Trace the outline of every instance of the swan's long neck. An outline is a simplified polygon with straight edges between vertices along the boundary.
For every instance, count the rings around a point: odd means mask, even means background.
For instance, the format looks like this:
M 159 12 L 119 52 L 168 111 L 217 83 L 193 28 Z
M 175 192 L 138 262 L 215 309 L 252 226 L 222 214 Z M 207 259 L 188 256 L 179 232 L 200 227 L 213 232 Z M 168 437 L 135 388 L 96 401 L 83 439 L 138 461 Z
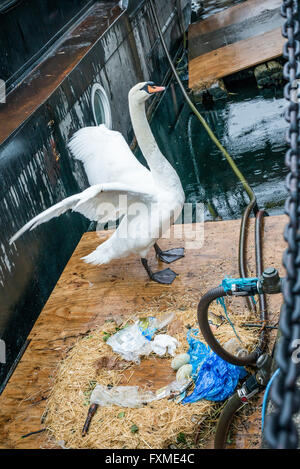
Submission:
M 138 102 L 133 99 L 129 99 L 129 109 L 134 132 L 141 150 L 147 162 L 153 176 L 154 180 L 168 186 L 180 183 L 177 173 L 163 155 L 158 146 L 152 133 L 146 114 L 145 107 L 145 103 Z

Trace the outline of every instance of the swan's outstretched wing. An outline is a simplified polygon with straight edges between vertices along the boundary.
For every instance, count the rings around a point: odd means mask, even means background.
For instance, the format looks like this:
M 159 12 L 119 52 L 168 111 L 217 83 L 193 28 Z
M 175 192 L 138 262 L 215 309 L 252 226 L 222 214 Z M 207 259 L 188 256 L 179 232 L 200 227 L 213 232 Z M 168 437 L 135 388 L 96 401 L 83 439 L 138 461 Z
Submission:
M 87 127 L 81 129 L 75 133 L 68 144 L 68 146 L 74 157 L 83 163 L 90 185 L 117 181 L 134 187 L 137 180 L 141 181 L 145 184 L 152 184 L 153 180 L 150 171 L 146 168 L 136 159 L 120 132 L 110 130 L 103 124 L 99 126 Z
M 55 217 L 57 217 L 71 209 L 82 214 L 91 220 L 99 221 L 103 221 L 103 215 L 106 211 L 106 204 L 110 203 L 109 209 L 112 203 L 116 202 L 115 209 L 118 213 L 119 208 L 118 199 L 120 195 L 126 195 L 129 202 L 140 201 L 150 202 L 155 200 L 154 194 L 137 190 L 120 183 L 108 183 L 106 184 L 99 184 L 92 186 L 80 193 L 71 196 L 54 205 L 35 217 L 22 227 L 9 241 L 10 244 L 14 243 L 22 234 L 28 230 L 32 230 L 41 224 L 46 222 Z

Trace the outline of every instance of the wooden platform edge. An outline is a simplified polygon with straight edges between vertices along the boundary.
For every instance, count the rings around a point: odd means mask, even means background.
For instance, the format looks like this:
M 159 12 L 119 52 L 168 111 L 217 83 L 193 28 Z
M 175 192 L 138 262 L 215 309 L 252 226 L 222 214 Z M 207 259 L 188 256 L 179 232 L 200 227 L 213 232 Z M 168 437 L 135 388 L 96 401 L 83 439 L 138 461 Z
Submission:
M 189 38 L 191 39 L 202 34 L 206 34 L 239 22 L 247 17 L 249 18 L 257 15 L 268 9 L 275 9 L 281 6 L 282 0 L 248 0 L 239 4 L 238 4 L 224 10 L 196 23 L 192 23 L 189 27 Z
M 186 250 L 186 257 L 176 262 L 176 271 L 179 275 L 171 286 L 167 286 L 148 281 L 142 266 L 135 257 L 99 267 L 86 264 L 79 260 L 107 237 L 109 233 L 86 232 L 80 241 L 35 325 L 30 335 L 31 341 L 20 362 L 0 397 L 0 448 L 47 448 L 47 435 L 43 433 L 22 439 L 22 435 L 39 430 L 43 427 L 42 418 L 55 374 L 55 370 L 75 342 L 89 331 L 103 323 L 107 317 L 113 313 L 117 315 L 126 315 L 141 311 L 153 298 L 161 295 L 189 293 L 200 298 L 208 289 L 219 284 L 224 276 L 238 276 L 238 244 L 240 220 L 229 220 L 204 223 L 204 245 L 199 249 Z M 286 244 L 283 238 L 284 227 L 287 221 L 287 216 L 266 217 L 264 225 L 264 255 L 265 265 L 277 266 L 283 276 L 282 254 Z M 254 273 L 255 260 L 254 255 L 254 219 L 251 219 L 248 240 L 248 259 L 251 265 L 250 276 Z M 180 239 L 160 239 L 160 245 L 164 250 L 180 243 Z M 272 296 L 272 311 L 279 311 L 281 301 L 276 294 Z M 157 266 L 158 262 L 153 251 L 149 257 L 150 264 Z M 160 264 L 159 269 L 163 268 L 165 264 Z M 179 230 L 181 225 L 175 225 Z M 192 225 L 186 229 L 192 229 Z
M 273 59 L 282 55 L 283 46 L 286 40 L 281 33 L 281 28 L 277 28 L 262 35 L 251 37 L 223 47 L 195 58 L 189 62 L 189 88 L 193 90 L 202 89 L 211 84 L 216 80 Z

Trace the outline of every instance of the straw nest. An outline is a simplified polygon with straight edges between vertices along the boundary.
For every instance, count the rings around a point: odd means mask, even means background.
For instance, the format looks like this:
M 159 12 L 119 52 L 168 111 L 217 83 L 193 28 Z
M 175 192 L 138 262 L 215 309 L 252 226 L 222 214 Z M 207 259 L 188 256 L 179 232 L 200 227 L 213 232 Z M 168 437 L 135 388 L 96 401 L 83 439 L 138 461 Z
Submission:
M 129 448 L 151 448 L 155 449 L 166 448 L 203 447 L 213 432 L 220 412 L 225 403 L 215 403 L 204 400 L 191 404 L 184 405 L 165 399 L 148 404 L 141 408 L 99 407 L 92 420 L 88 435 L 82 437 L 81 432 L 88 412 L 90 395 L 97 382 L 103 385 L 126 385 L 128 381 L 128 370 L 135 370 L 137 365 L 130 362 L 124 362 L 106 343 L 104 339 L 126 324 L 130 324 L 140 317 L 154 316 L 158 317 L 163 313 L 174 311 L 173 321 L 166 327 L 166 332 L 176 338 L 180 344 L 177 348 L 176 353 L 186 352 L 189 348 L 186 339 L 187 327 L 197 327 L 196 310 L 196 299 L 190 296 L 177 296 L 165 294 L 151 302 L 146 309 L 123 320 L 119 317 L 109 317 L 105 323 L 82 338 L 75 344 L 58 367 L 44 417 L 50 443 L 68 448 L 101 448 L 106 449 Z M 228 308 L 230 317 L 241 340 L 248 349 L 252 348 L 257 339 L 258 331 L 248 330 L 241 326 L 242 322 L 253 319 L 248 312 L 236 314 Z M 224 323 L 215 330 L 216 337 L 223 344 L 235 335 L 228 321 Z M 224 315 L 222 307 L 215 304 L 209 309 L 212 313 Z M 172 357 L 155 358 L 164 361 L 166 367 L 171 367 Z

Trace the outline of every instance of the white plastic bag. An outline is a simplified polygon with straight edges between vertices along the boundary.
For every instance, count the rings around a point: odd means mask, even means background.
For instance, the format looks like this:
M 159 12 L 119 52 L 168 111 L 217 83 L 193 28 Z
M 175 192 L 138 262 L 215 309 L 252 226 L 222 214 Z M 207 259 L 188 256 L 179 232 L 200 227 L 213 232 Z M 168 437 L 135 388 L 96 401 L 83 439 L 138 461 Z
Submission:
M 155 342 L 156 338 L 154 339 L 155 345 L 154 344 L 155 350 L 152 349 L 152 344 L 151 339 L 157 330 L 161 329 L 171 322 L 174 316 L 174 313 L 168 313 L 159 320 L 154 317 L 150 317 L 141 319 L 134 324 L 121 330 L 109 338 L 106 343 L 111 346 L 114 352 L 118 353 L 127 361 L 133 361 L 137 363 L 141 363 L 139 357 L 143 355 L 146 356 L 150 354 L 152 350 L 159 354 L 160 356 L 165 354 L 167 346 L 171 350 L 175 349 L 173 344 L 169 341 L 166 342 L 165 347 L 161 342 L 162 338 Z M 165 352 L 161 352 L 161 346 L 165 348 Z M 163 335 L 161 336 L 169 337 L 171 336 Z M 159 353 L 155 351 L 159 349 Z M 176 341 L 176 339 L 170 338 Z
M 160 356 L 162 356 L 168 353 L 172 356 L 174 356 L 174 353 L 178 344 L 178 342 L 175 338 L 170 336 L 166 334 L 158 334 L 160 335 L 156 335 L 154 339 L 151 343 L 151 348 L 153 352 Z
M 138 323 L 137 321 L 134 325 L 126 327 L 109 338 L 106 343 L 111 346 L 114 352 L 118 353 L 127 361 L 132 361 L 140 363 L 139 356 L 142 355 L 148 355 L 151 351 L 150 341 L 143 335 L 139 327 Z

